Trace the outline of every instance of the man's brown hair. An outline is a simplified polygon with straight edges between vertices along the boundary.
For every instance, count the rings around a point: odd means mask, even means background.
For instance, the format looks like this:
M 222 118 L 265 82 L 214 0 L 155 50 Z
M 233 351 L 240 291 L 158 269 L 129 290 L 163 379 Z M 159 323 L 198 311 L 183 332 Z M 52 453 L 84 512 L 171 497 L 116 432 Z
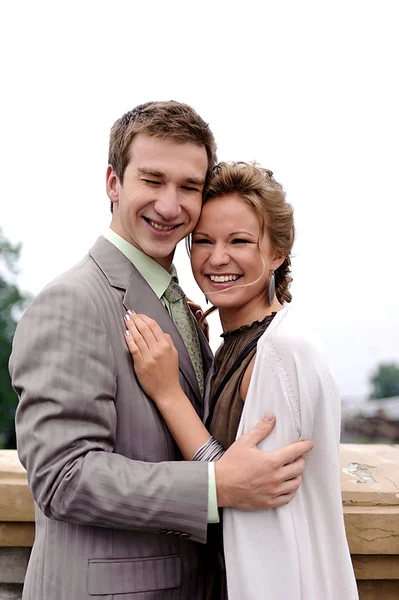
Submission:
M 110 137 L 108 162 L 114 170 L 120 182 L 123 183 L 124 173 L 130 158 L 129 153 L 134 136 L 138 133 L 143 133 L 161 139 L 172 139 L 180 143 L 190 142 L 201 146 L 205 146 L 208 158 L 208 172 L 210 172 L 216 163 L 216 143 L 208 124 L 203 120 L 193 108 L 186 104 L 173 101 L 156 101 L 139 105 L 116 121 L 111 130 Z

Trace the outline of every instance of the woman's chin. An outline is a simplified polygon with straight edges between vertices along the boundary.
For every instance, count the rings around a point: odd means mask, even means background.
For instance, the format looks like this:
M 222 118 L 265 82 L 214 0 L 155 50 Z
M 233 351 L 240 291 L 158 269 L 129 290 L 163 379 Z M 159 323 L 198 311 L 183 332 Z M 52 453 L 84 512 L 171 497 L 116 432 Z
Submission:
M 210 303 L 216 308 L 220 311 L 220 310 L 227 309 L 235 309 L 239 307 L 239 302 L 232 300 L 234 299 L 226 298 L 219 298 L 218 299 L 217 294 L 209 294 L 209 296 L 206 296 Z
M 206 299 L 216 308 L 220 310 L 224 308 L 233 309 L 240 305 L 240 300 L 235 293 L 234 286 L 229 286 L 221 285 L 219 286 L 215 285 L 210 289 L 209 285 L 201 285 L 197 280 L 197 283 L 201 289 Z

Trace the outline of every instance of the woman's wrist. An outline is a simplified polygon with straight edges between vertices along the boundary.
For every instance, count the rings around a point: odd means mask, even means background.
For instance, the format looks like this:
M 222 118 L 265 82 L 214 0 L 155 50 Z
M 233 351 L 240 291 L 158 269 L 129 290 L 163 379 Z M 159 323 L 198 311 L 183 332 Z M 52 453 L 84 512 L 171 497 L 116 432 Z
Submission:
M 163 389 L 159 389 L 155 395 L 154 394 L 153 400 L 159 409 L 166 408 L 171 405 L 174 405 L 183 399 L 186 400 L 186 396 L 185 396 L 180 384 L 174 387 L 170 387 Z

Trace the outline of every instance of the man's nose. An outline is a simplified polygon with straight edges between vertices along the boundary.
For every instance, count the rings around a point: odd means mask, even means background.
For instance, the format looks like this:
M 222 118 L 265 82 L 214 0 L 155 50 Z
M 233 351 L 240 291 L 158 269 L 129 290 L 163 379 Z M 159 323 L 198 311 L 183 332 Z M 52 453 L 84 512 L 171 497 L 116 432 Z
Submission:
M 176 188 L 166 186 L 162 191 L 162 193 L 155 203 L 154 207 L 156 211 L 163 219 L 167 221 L 171 221 L 177 218 L 181 215 L 181 208 L 178 195 Z

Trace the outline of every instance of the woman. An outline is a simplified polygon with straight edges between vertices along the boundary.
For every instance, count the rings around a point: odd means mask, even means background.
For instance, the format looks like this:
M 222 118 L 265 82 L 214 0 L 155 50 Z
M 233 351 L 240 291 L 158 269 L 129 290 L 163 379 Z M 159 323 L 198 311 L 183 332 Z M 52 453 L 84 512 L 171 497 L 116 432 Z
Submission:
M 224 340 L 215 357 L 215 373 L 211 382 L 210 405 L 213 409 L 207 422 L 212 439 L 179 386 L 177 354 L 169 337 L 148 317 L 131 313 L 126 340 L 134 359 L 134 366 L 141 385 L 156 403 L 186 459 L 216 459 L 242 434 L 250 429 L 269 411 L 277 415 L 274 431 L 258 446 L 266 452 L 301 439 L 313 439 L 316 448 L 308 455 L 302 484 L 293 500 L 281 508 L 251 512 L 229 509 L 223 510 L 223 530 L 229 600 L 352 600 L 358 598 L 343 522 L 339 475 L 340 397 L 324 354 L 310 337 L 306 323 L 298 324 L 294 316 L 283 304 L 290 302 L 290 255 L 294 240 L 293 212 L 280 185 L 274 179 L 271 172 L 249 163 L 222 163 L 215 170 L 207 187 L 201 218 L 193 234 L 191 258 L 194 277 L 205 295 L 219 310 Z

